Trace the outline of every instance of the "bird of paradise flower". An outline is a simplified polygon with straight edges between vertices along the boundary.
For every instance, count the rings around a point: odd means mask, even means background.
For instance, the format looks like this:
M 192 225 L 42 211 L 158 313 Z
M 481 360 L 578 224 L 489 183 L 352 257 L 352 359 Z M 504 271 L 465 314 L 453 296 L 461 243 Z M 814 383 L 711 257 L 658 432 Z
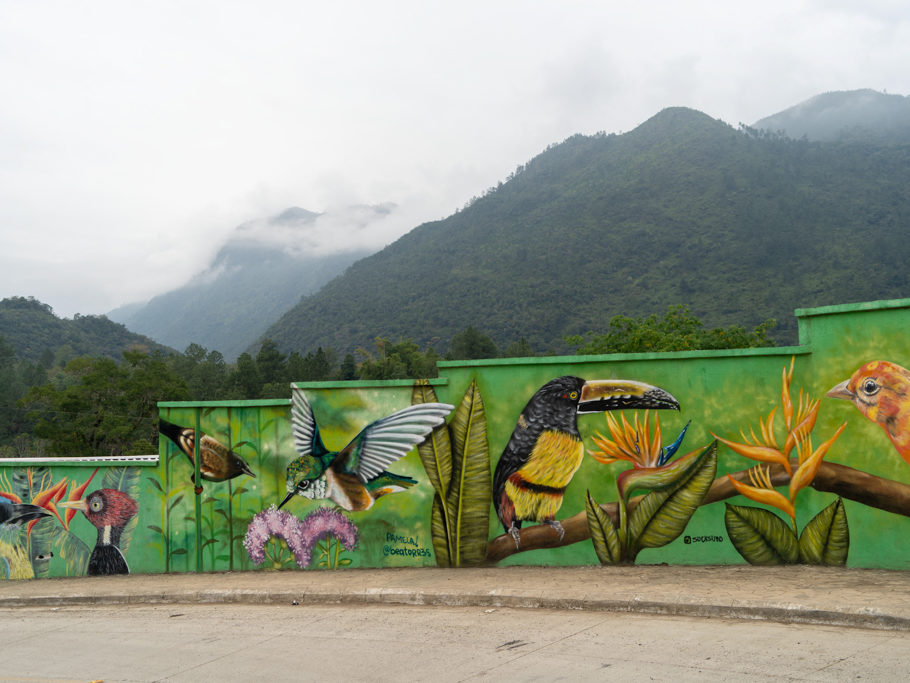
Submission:
M 633 466 L 617 476 L 619 525 L 617 529 L 609 514 L 595 502 L 589 491 L 586 506 L 587 521 L 596 553 L 602 564 L 633 563 L 641 549 L 662 547 L 679 536 L 702 501 L 713 481 L 716 470 L 716 443 L 671 460 L 679 448 L 689 425 L 685 426 L 670 445 L 662 446 L 659 418 L 655 415 L 652 429 L 647 410 L 642 421 L 636 413 L 633 425 L 622 415 L 619 421 L 607 412 L 606 419 L 611 439 L 597 432 L 592 440 L 601 450 L 588 452 L 599 462 L 607 465 L 618 462 L 629 462 Z M 632 508 L 630 504 L 631 491 L 642 489 L 650 491 Z
M 794 358 L 788 370 L 785 366 L 782 373 L 781 406 L 785 428 L 781 446 L 775 430 L 776 407 L 771 410 L 766 419 L 759 419 L 759 434 L 752 427 L 748 436 L 741 430 L 742 442 L 737 442 L 713 435 L 736 453 L 760 463 L 749 470 L 749 485 L 728 475 L 729 481 L 736 491 L 751 500 L 771 506 L 785 513 L 790 519 L 790 527 L 779 517 L 767 509 L 727 504 L 725 522 L 729 537 L 740 554 L 751 564 L 784 564 L 800 562 L 812 564 L 845 565 L 849 546 L 849 530 L 843 502 L 839 497 L 810 521 L 800 534 L 796 518 L 796 501 L 798 493 L 812 483 L 826 454 L 846 427 L 846 421 L 822 444 L 814 449 L 811 434 L 816 424 L 820 400 L 813 400 L 801 388 L 795 408 L 791 396 Z M 780 465 L 789 479 L 787 496 L 776 490 L 771 473 L 772 465 Z M 795 464 L 790 458 L 795 448 L 796 454 Z

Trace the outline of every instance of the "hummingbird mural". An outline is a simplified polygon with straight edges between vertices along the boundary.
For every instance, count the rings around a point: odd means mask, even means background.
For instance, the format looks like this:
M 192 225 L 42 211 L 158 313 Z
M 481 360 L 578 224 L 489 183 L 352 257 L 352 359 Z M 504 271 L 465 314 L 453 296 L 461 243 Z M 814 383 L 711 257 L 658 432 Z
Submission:
M 442 424 L 454 405 L 439 403 L 428 403 L 413 405 L 368 424 L 341 451 L 331 451 L 323 444 L 312 408 L 303 392 L 295 389 L 292 395 L 291 416 L 295 446 L 298 456 L 288 466 L 286 472 L 286 496 L 280 504 L 279 509 L 297 495 L 313 500 L 328 499 L 347 511 L 360 511 L 369 509 L 377 498 L 387 494 L 405 490 L 417 483 L 413 478 L 388 472 L 385 468 L 405 455 L 437 426 Z

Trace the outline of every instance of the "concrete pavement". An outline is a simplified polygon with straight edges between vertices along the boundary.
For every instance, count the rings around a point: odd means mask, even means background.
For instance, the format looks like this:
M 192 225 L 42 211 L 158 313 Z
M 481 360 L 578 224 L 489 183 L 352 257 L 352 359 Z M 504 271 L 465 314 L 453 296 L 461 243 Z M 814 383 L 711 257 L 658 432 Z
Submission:
M 528 608 L 600 611 L 697 617 L 713 617 L 910 631 L 910 572 L 799 566 L 773 567 L 725 566 L 540 567 L 515 566 L 460 569 L 414 568 L 364 569 L 329 571 L 271 571 L 66 578 L 0 582 L 0 608 L 124 604 L 391 604 Z

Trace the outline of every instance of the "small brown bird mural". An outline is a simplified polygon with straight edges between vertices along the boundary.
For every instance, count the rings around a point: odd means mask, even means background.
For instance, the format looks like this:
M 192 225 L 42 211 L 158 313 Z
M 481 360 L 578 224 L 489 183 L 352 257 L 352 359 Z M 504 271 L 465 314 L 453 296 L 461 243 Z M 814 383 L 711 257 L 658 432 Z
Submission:
M 238 455 L 223 444 L 212 437 L 203 433 L 200 445 L 201 462 L 200 469 L 202 479 L 215 482 L 221 482 L 244 474 L 255 477 L 247 463 Z M 159 431 L 171 440 L 189 458 L 190 464 L 194 466 L 194 454 L 195 430 L 187 427 L 181 427 L 160 418 L 159 423 Z M 190 478 L 195 483 L 195 472 Z
M 851 401 L 866 418 L 879 424 L 884 430 L 902 458 L 910 465 L 910 371 L 899 365 L 886 361 L 877 360 L 866 363 L 854 372 L 851 377 L 835 386 L 827 393 L 828 397 Z

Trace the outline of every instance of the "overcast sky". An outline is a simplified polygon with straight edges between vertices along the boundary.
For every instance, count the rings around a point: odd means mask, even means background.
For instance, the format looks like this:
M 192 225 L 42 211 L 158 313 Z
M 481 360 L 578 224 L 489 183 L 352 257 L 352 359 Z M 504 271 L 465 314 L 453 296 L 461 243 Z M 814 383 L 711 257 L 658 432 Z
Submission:
M 734 125 L 752 122 L 826 91 L 868 88 L 904 95 L 910 93 L 910 4 L 903 0 L 767 0 L 761 3 L 691 1 L 642 2 L 514 0 L 311 2 L 300 0 L 257 2 L 0 0 L 0 296 L 33 296 L 52 306 L 58 315 L 95 314 L 178 287 L 204 268 L 236 225 L 296 206 L 340 216 L 353 204 L 395 204 L 395 210 L 364 228 L 322 230 L 323 248 L 382 246 L 424 221 L 444 218 L 551 144 L 576 133 L 627 132 L 666 106 L 689 106 Z

